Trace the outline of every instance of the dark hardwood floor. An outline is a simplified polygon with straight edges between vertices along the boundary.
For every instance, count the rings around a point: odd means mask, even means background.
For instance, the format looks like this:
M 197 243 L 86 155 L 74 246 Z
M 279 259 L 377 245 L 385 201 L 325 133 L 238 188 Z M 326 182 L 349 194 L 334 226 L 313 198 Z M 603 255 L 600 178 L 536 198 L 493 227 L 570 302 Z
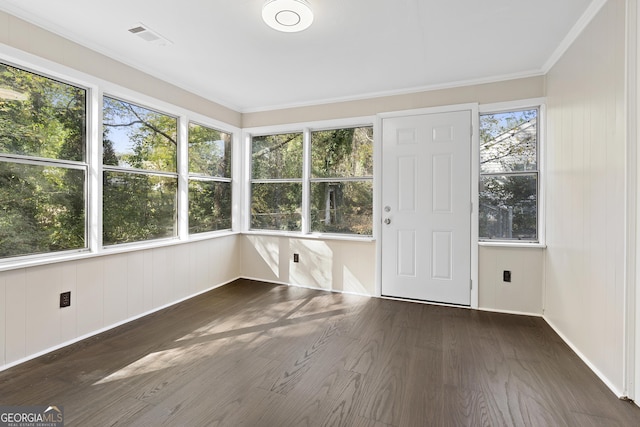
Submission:
M 66 425 L 87 426 L 135 425 L 140 426 L 586 426 L 640 426 L 640 407 L 618 400 L 542 319 L 339 294 L 241 280 L 144 318 L 0 373 L 0 405 L 63 405 Z

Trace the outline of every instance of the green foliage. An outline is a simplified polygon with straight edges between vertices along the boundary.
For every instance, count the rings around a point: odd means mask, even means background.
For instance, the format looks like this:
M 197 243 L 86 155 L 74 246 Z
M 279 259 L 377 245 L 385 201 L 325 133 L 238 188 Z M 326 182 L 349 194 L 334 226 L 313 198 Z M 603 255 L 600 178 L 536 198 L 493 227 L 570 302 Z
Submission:
M 311 231 L 318 232 L 372 235 L 373 191 L 371 178 L 373 174 L 373 127 L 361 127 L 312 132 L 312 178 L 335 178 L 333 182 L 311 182 Z M 341 178 L 359 178 L 367 178 L 360 181 L 340 181 Z
M 176 236 L 177 188 L 177 178 L 124 172 L 105 171 L 103 182 L 103 245 L 110 245 L 163 238 Z
M 86 149 L 86 91 L 72 86 L 0 63 L 0 153 L 33 157 L 30 164 L 13 163 L 7 158 L 0 158 L 0 257 L 4 257 L 85 248 L 85 170 L 68 168 L 63 165 L 56 167 L 44 163 L 37 158 L 83 162 Z
M 255 229 L 297 231 L 301 231 L 301 220 L 302 186 L 300 183 L 260 183 L 251 185 L 251 228 Z
M 104 96 L 103 105 L 103 140 L 104 164 L 144 170 L 170 172 L 176 172 L 177 158 L 177 118 L 120 100 Z M 118 163 L 113 164 L 116 158 Z
M 312 160 L 312 178 L 369 177 L 373 176 L 373 127 L 356 128 L 338 129 L 312 132 L 311 140 Z
M 311 231 L 320 232 L 372 235 L 372 219 L 373 127 L 361 127 L 315 131 L 311 135 Z M 255 229 L 282 230 L 301 230 L 302 185 L 295 182 L 259 182 L 252 185 L 252 208 L 251 227 Z M 299 181 L 302 176 L 302 133 L 254 137 L 252 141 L 252 180 L 288 180 Z
M 85 220 L 83 200 L 84 188 L 84 171 L 79 170 L 0 162 L 0 230 L 0 257 L 4 257 L 84 248 L 85 244 Z
M 191 234 L 212 231 L 230 229 L 232 226 L 232 192 L 231 182 L 202 181 L 198 180 L 190 180 L 189 185 L 189 231 Z
M 189 230 L 190 234 L 212 231 L 230 229 L 232 225 L 232 186 L 230 182 L 216 180 L 212 177 L 231 178 L 231 147 L 232 135 L 212 128 L 193 123 L 189 124 L 189 174 L 200 176 L 197 180 L 191 177 L 189 183 Z
M 0 96 L 0 152 L 4 153 L 76 161 L 84 161 L 86 134 L 85 115 L 86 90 L 72 86 L 12 67 L 0 63 L 0 91 L 6 95 Z
M 105 168 L 103 180 L 103 245 L 110 245 L 177 236 L 177 177 L 136 173 L 135 169 L 142 170 L 176 173 L 177 160 L 177 118 L 120 100 L 104 96 L 103 108 L 103 164 L 117 168 Z
M 294 133 L 290 134 L 284 134 L 260 136 L 253 137 L 252 142 L 252 179 L 289 179 L 302 178 L 302 163 L 303 137 L 302 133 Z
M 302 186 L 299 182 L 269 182 L 267 183 L 254 183 L 251 187 L 251 228 L 256 229 L 297 231 L 301 230 Z M 252 179 L 291 179 L 299 181 L 302 176 L 302 163 L 303 137 L 302 133 L 293 133 L 275 135 L 257 136 L 252 139 Z
M 357 234 L 362 235 L 372 235 L 373 215 L 373 195 L 372 180 L 365 181 L 329 182 L 311 183 L 311 231 L 316 232 Z
M 190 123 L 189 130 L 189 173 L 210 176 L 231 178 L 231 142 L 232 138 L 231 134 L 223 132 L 207 127 L 192 123 Z

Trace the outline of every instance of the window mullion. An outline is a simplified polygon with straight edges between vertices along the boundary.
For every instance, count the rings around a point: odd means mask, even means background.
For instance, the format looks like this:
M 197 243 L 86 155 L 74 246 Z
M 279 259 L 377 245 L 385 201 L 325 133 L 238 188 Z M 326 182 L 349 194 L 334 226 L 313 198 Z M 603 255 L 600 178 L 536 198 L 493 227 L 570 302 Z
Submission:
M 89 123 L 87 133 L 88 142 L 87 153 L 87 160 L 89 167 L 87 194 L 88 247 L 92 253 L 98 252 L 103 246 L 103 168 L 103 122 L 102 107 L 103 97 L 102 92 L 98 90 L 90 90 L 89 92 L 87 113 L 88 117 L 87 123 Z
M 188 157 L 188 118 L 182 115 L 178 120 L 177 145 L 177 162 L 178 184 L 178 209 L 177 216 L 178 238 L 182 240 L 188 239 L 189 235 L 189 223 L 188 176 L 189 172 Z
M 311 167 L 311 134 L 310 129 L 306 128 L 303 131 L 303 158 L 302 191 L 302 205 L 301 210 L 302 218 L 301 220 L 302 234 L 308 234 L 310 231 L 310 214 L 311 210 L 310 205 L 310 189 Z

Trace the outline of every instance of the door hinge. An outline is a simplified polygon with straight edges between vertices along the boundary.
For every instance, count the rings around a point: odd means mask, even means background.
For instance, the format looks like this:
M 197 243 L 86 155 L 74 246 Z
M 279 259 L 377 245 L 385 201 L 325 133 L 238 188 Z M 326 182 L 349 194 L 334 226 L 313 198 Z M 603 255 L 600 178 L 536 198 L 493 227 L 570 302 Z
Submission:
M 470 205 L 470 213 L 473 213 L 473 202 L 471 202 Z
M 470 136 L 473 137 L 473 124 L 471 124 L 470 127 Z
M 473 288 L 473 281 L 474 280 L 470 279 L 470 290 L 474 289 Z

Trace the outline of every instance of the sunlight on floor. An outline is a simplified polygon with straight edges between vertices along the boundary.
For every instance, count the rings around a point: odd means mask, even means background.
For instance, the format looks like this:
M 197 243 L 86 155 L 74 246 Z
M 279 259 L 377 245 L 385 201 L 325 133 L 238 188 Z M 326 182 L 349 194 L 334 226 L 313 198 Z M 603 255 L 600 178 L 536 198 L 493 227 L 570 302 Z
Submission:
M 223 319 L 218 319 L 214 322 L 207 324 L 176 340 L 178 342 L 196 339 L 217 334 L 230 335 L 236 336 L 253 331 L 270 329 L 277 326 L 277 323 L 289 317 L 292 312 L 298 311 L 299 307 L 307 303 L 307 299 L 302 300 L 296 299 L 293 300 L 269 304 L 268 306 L 249 306 L 241 308 L 238 312 L 233 315 Z
M 240 307 L 238 312 L 205 325 L 173 341 L 180 347 L 150 353 L 117 371 L 94 383 L 95 386 L 173 368 L 191 363 L 200 359 L 223 356 L 228 350 L 238 351 L 238 344 L 248 352 L 258 344 L 271 339 L 295 338 L 307 335 L 311 323 L 324 323 L 337 316 L 344 316 L 353 311 L 352 299 L 359 297 L 328 293 L 303 297 L 275 303 Z M 277 287 L 272 292 L 290 292 L 286 287 Z
M 180 364 L 184 364 L 202 358 L 211 356 L 210 351 L 203 351 L 204 344 L 191 345 L 193 346 L 180 347 L 151 353 L 143 357 L 93 384 L 94 385 L 99 385 L 132 377 L 150 373 L 174 367 Z

